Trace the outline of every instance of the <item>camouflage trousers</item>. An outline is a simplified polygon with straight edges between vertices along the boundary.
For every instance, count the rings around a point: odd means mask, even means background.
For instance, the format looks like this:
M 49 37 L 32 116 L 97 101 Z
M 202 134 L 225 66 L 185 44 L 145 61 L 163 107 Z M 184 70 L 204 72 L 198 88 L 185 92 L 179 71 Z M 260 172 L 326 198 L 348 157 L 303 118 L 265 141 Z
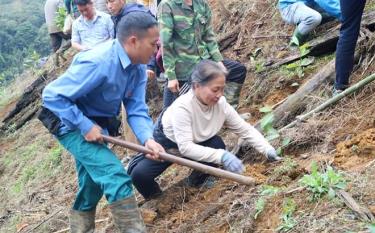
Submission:
M 229 104 L 236 108 L 238 104 L 239 100 L 239 96 L 241 91 L 242 86 L 245 80 L 247 71 L 245 66 L 239 62 L 228 59 L 224 59 L 223 62 L 224 66 L 227 68 L 228 72 L 224 94 Z M 167 82 L 164 87 L 163 105 L 163 109 L 164 109 L 171 105 L 176 98 L 180 95 L 186 93 L 189 89 L 190 84 L 189 81 L 179 81 L 180 87 L 180 93 L 174 93 L 170 91 L 167 87 Z

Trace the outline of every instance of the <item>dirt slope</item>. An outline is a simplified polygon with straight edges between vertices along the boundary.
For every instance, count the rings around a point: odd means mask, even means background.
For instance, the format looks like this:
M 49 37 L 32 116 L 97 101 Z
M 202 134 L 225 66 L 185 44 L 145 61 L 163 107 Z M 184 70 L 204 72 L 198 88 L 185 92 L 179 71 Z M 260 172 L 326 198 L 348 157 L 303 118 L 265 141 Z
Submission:
M 314 160 L 323 172 L 329 164 L 346 179 L 346 190 L 361 205 L 375 211 L 375 178 L 375 152 L 375 84 L 372 84 L 322 112 L 286 131 L 282 136 L 290 138 L 291 142 L 284 150 L 285 161 L 278 163 L 268 163 L 257 153 L 244 151 L 242 155 L 247 164 L 245 174 L 253 177 L 258 181 L 255 187 L 248 187 L 224 180 L 216 180 L 214 187 L 197 189 L 187 187 L 181 182 L 190 170 L 173 165 L 158 179 L 165 192 L 165 197 L 150 205 L 144 212 L 149 232 L 274 232 L 278 231 L 299 232 L 369 232 L 369 223 L 361 219 L 351 210 L 337 196 L 331 199 L 326 195 L 320 198 L 312 200 L 312 193 L 301 186 L 299 180 L 311 171 L 311 165 Z M 9 131 L 0 137 L 0 232 L 61 232 L 68 227 L 68 213 L 77 189 L 74 162 L 68 153 L 53 139 L 35 118 L 16 131 Z M 214 23 L 219 39 L 228 38 L 221 43 L 225 56 L 245 63 L 249 69 L 248 76 L 242 92 L 240 112 L 248 112 L 252 115 L 248 122 L 254 123 L 264 115 L 259 112 L 259 107 L 275 105 L 295 91 L 313 74 L 332 59 L 333 55 L 329 54 L 316 58 L 315 63 L 304 69 L 302 78 L 297 73 L 284 67 L 264 72 L 267 62 L 287 57 L 296 52 L 288 49 L 287 44 L 293 28 L 284 24 L 281 20 L 274 1 L 231 0 L 223 2 L 232 14 L 230 18 L 225 17 L 218 2 L 213 0 L 209 2 L 214 10 Z M 98 205 L 97 228 L 99 232 L 114 232 L 105 199 Z M 375 72 L 375 65 L 371 58 L 363 58 L 351 81 L 355 82 Z M 305 109 L 310 109 L 327 99 L 330 95 L 331 85 L 321 87 L 312 97 L 314 101 Z M 336 27 L 337 23 L 333 22 L 318 29 L 313 36 L 320 35 Z M 1 107 L 1 116 L 5 115 L 15 100 L 11 100 Z M 234 143 L 233 136 L 224 132 L 226 140 L 231 148 Z M 114 147 L 121 159 L 126 153 L 120 148 Z M 366 9 L 371 11 L 375 2 L 370 0 Z M 142 198 L 137 194 L 139 202 L 143 202 Z M 234 32 L 236 39 L 231 39 Z

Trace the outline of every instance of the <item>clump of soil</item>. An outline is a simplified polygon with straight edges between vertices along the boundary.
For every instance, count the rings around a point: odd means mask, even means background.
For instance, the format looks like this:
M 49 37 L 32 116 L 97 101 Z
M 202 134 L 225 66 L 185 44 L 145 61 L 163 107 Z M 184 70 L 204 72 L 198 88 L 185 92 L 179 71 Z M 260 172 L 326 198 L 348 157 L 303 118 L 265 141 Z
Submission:
M 255 179 L 256 183 L 259 184 L 263 183 L 267 180 L 267 176 L 263 174 L 267 173 L 266 172 L 266 166 L 262 164 L 256 164 L 252 165 L 248 165 L 246 166 L 246 170 L 243 175 L 248 176 L 249 176 Z
M 334 163 L 338 166 L 346 170 L 354 171 L 360 169 L 365 164 L 374 159 L 375 159 L 375 128 L 370 129 L 363 132 L 351 139 L 343 142 L 339 143 L 336 148 L 337 151 L 334 159 Z

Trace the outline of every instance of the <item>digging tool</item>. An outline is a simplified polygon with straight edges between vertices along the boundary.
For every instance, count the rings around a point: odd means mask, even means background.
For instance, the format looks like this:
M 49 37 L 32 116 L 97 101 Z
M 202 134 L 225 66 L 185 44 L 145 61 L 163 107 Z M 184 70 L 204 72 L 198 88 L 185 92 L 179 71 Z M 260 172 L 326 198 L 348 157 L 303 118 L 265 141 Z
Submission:
M 205 165 L 198 162 L 186 159 L 167 153 L 159 153 L 160 159 L 174 163 L 184 166 L 215 176 L 223 178 L 234 181 L 241 184 L 248 185 L 255 185 L 255 180 L 250 177 L 244 176 L 234 173 L 221 169 Z M 102 135 L 104 141 L 110 143 L 124 147 L 141 153 L 148 154 L 152 154 L 152 151 L 143 146 L 119 139 L 105 135 Z

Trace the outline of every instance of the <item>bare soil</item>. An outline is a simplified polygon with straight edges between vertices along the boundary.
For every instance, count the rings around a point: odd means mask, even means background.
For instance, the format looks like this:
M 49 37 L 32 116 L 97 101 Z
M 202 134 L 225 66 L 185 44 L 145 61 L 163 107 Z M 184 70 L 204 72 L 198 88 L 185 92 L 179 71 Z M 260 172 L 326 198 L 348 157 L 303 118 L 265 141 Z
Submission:
M 346 190 L 350 193 L 360 205 L 366 206 L 375 212 L 375 85 L 371 84 L 322 112 L 286 131 L 282 136 L 290 138 L 291 142 L 285 149 L 283 162 L 270 163 L 257 153 L 245 153 L 243 158 L 246 163 L 245 175 L 255 178 L 256 186 L 246 186 L 218 178 L 212 188 L 192 188 L 185 185 L 182 180 L 189 174 L 190 170 L 176 165 L 171 166 L 158 180 L 165 194 L 155 201 L 147 202 L 136 192 L 149 232 L 275 232 L 282 222 L 283 204 L 288 197 L 295 202 L 296 208 L 293 217 L 297 223 L 287 232 L 369 232 L 367 223 L 360 219 L 337 198 L 330 199 L 326 196 L 316 201 L 311 201 L 311 193 L 305 189 L 300 189 L 299 179 L 310 171 L 311 165 L 315 160 L 322 169 L 328 164 L 343 173 L 348 183 Z M 59 148 L 57 141 L 34 119 L 15 132 L 10 132 L 0 137 L 0 232 L 68 232 L 68 214 L 77 190 L 77 181 L 74 161 L 66 151 Z M 315 64 L 305 69 L 304 77 L 300 78 L 281 69 L 258 73 L 260 64 L 286 57 L 297 51 L 290 51 L 287 44 L 294 28 L 283 23 L 276 8 L 276 1 L 247 1 L 236 0 L 224 1 L 224 5 L 232 12 L 232 16 L 225 19 L 218 1 L 209 0 L 214 12 L 213 25 L 219 37 L 230 32 L 238 25 L 239 37 L 223 51 L 224 56 L 243 62 L 248 67 L 248 75 L 242 91 L 239 112 L 247 112 L 251 114 L 250 123 L 255 123 L 264 116 L 258 109 L 266 105 L 271 106 L 279 103 L 290 95 L 324 64 L 333 59 L 332 55 L 317 58 Z M 97 207 L 97 232 L 115 232 L 104 197 Z M 374 72 L 375 67 L 370 56 L 364 60 L 359 68 L 353 75 L 351 82 L 356 82 Z M 262 197 L 261 191 L 268 186 L 272 186 L 282 190 L 273 196 L 267 197 L 263 211 L 255 218 L 257 200 Z M 314 94 L 313 100 L 307 109 L 311 109 L 328 98 L 331 92 L 331 86 L 327 85 Z M 313 36 L 321 34 L 337 26 L 337 21 L 316 29 Z M 230 133 L 222 132 L 229 148 L 234 146 L 235 140 Z M 128 156 L 128 152 L 116 146 L 112 147 L 121 160 Z M 160 101 L 150 102 L 154 118 L 160 110 Z M 14 103 L 10 101 L 7 105 L 1 106 L 0 119 L 10 110 Z

